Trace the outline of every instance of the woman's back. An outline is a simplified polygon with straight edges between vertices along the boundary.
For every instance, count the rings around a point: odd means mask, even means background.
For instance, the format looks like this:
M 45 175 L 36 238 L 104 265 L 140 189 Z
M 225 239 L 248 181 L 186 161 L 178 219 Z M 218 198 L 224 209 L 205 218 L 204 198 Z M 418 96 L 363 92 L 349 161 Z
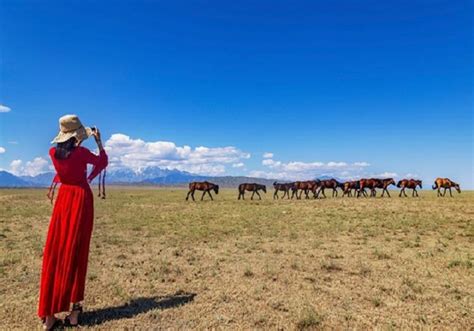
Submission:
M 76 146 L 71 152 L 69 156 L 65 159 L 57 159 L 55 155 L 56 147 L 50 149 L 49 153 L 58 176 L 61 183 L 68 185 L 78 185 L 82 186 L 88 184 L 88 180 L 92 180 L 99 173 L 101 169 L 105 167 L 107 160 L 105 153 L 101 152 L 99 156 L 92 153 L 86 148 L 81 146 Z M 93 164 L 94 168 L 89 176 L 87 176 L 87 164 Z

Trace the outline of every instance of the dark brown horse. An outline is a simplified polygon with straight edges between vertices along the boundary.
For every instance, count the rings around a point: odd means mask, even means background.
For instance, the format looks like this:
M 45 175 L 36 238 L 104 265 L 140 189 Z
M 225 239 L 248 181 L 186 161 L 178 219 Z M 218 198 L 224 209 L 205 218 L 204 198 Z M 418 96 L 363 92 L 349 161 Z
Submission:
M 414 190 L 412 192 L 412 197 L 416 196 L 417 197 L 419 196 L 417 191 L 416 189 L 418 185 L 422 190 L 422 182 L 421 180 L 409 179 L 402 179 L 397 183 L 397 187 L 402 189 L 400 191 L 399 197 L 401 197 L 403 193 L 406 198 L 408 196 L 407 195 L 405 191 L 406 188 Z
M 376 197 L 376 188 L 380 188 L 383 190 L 382 193 L 382 198 L 384 195 L 386 191 L 389 197 L 391 197 L 387 188 L 391 185 L 396 185 L 395 181 L 391 178 L 383 179 L 378 179 L 372 178 L 370 179 L 361 179 L 360 182 L 360 186 L 358 194 L 358 196 L 360 196 L 360 192 L 366 188 L 370 189 L 371 191 L 371 197 Z
M 316 196 L 317 197 L 319 197 L 319 194 L 322 194 L 324 198 L 326 198 L 325 191 L 325 189 L 332 189 L 332 197 L 337 196 L 338 195 L 337 188 L 342 188 L 340 189 L 344 190 L 344 184 L 337 181 L 338 180 L 332 179 L 328 179 L 330 180 L 324 180 L 320 181 L 320 189 Z
M 279 191 L 283 191 L 284 193 L 282 197 L 282 199 L 284 199 L 286 195 L 289 200 L 290 196 L 289 192 L 293 186 L 295 184 L 293 183 L 279 183 L 275 182 L 273 183 L 274 191 L 273 199 L 279 199 L 278 193 Z
M 253 200 L 254 194 L 255 196 L 256 193 L 261 201 L 261 197 L 258 191 L 261 190 L 265 193 L 266 193 L 266 186 L 264 185 L 259 184 L 255 183 L 244 183 L 239 185 L 238 189 L 239 193 L 238 200 L 240 200 L 241 196 L 243 200 L 245 199 L 244 194 L 245 196 L 245 191 L 249 191 L 252 192 L 251 200 Z
M 186 197 L 186 202 L 191 194 L 191 196 L 194 202 L 195 201 L 194 194 L 196 190 L 200 191 L 204 191 L 201 198 L 201 202 L 203 200 L 206 193 L 210 196 L 211 200 L 213 200 L 213 198 L 210 192 L 212 190 L 214 190 L 215 194 L 218 194 L 219 190 L 219 185 L 217 185 L 206 181 L 204 182 L 191 182 L 189 185 L 189 191 Z
M 449 189 L 450 195 L 452 198 L 452 193 L 451 188 L 453 187 L 458 191 L 456 192 L 461 193 L 460 185 L 454 182 L 447 178 L 437 178 L 435 181 L 433 187 L 432 185 L 433 190 L 437 189 L 437 195 L 438 197 L 443 196 L 443 198 L 446 194 L 446 190 Z M 441 188 L 444 188 L 444 192 L 442 195 L 441 192 Z

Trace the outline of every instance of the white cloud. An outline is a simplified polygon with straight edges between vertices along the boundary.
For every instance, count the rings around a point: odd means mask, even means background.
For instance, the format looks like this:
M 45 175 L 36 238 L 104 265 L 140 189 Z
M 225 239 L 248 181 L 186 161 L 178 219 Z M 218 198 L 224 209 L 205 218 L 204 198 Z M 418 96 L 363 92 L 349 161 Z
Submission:
M 8 141 L 8 144 L 16 145 L 19 143 L 16 141 Z
M 47 172 L 51 170 L 51 166 L 48 161 L 41 157 L 37 157 L 31 161 L 27 161 L 25 164 L 22 160 L 13 160 L 10 164 L 10 170 L 14 175 L 21 176 L 35 176 L 42 173 Z
M 274 157 L 274 154 L 269 152 L 267 152 L 263 154 L 263 158 L 266 159 L 270 159 Z
M 11 108 L 4 105 L 0 104 L 0 113 L 6 113 L 11 111 Z
M 263 160 L 262 161 L 262 165 L 268 166 L 271 167 L 275 167 L 281 165 L 281 162 L 277 161 L 276 163 L 273 159 L 265 159 Z
M 241 163 L 235 163 L 231 166 L 234 168 L 243 168 L 245 166 L 244 163 L 240 162 Z
M 251 170 L 248 174 L 249 177 L 254 177 L 261 178 L 274 179 L 283 180 L 300 179 L 298 178 L 291 178 L 287 176 L 287 174 L 280 172 L 271 172 L 256 170 L 252 171 Z
M 404 178 L 408 178 L 408 179 L 412 178 L 415 179 L 419 178 L 419 175 L 417 174 L 407 173 L 404 177 Z
M 353 165 L 359 167 L 366 167 L 370 166 L 370 164 L 366 162 L 354 162 Z
M 194 149 L 187 145 L 179 146 L 172 142 L 161 141 L 147 142 L 141 139 L 133 139 L 126 135 L 118 133 L 112 135 L 105 143 L 105 148 L 109 156 L 109 164 L 110 168 L 129 168 L 138 172 L 145 167 L 156 166 L 169 169 L 173 169 L 206 175 L 221 175 L 225 173 L 227 165 L 240 164 L 241 160 L 250 158 L 250 154 L 244 152 L 233 146 L 211 148 L 202 146 L 194 148 Z
M 267 178 L 295 180 L 300 180 L 309 179 L 321 176 L 326 176 L 344 178 L 353 178 L 360 175 L 364 169 L 370 165 L 366 162 L 356 162 L 352 163 L 331 161 L 326 163 L 317 161 L 315 162 L 309 162 L 293 161 L 286 163 L 280 161 L 276 161 L 270 158 L 262 160 L 262 165 L 269 168 L 270 171 L 254 171 L 250 172 L 250 175 L 255 176 L 261 176 Z
M 369 177 L 382 178 L 389 178 L 398 177 L 398 174 L 394 172 L 384 172 L 382 173 L 376 174 Z
M 0 146 L 0 154 L 2 154 L 6 152 L 6 149 L 5 148 Z

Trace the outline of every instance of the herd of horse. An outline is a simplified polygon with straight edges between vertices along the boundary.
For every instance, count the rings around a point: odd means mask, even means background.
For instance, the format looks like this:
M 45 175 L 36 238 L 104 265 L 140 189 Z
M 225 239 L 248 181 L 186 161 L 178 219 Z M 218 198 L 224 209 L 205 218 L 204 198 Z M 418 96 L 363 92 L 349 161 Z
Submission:
M 422 181 L 414 179 L 403 179 L 396 183 L 393 178 L 378 179 L 376 178 L 364 178 L 359 180 L 340 182 L 334 179 L 320 180 L 299 181 L 287 183 L 282 183 L 274 182 L 273 185 L 274 190 L 273 199 L 279 199 L 279 192 L 283 193 L 282 199 L 302 199 L 303 193 L 306 200 L 310 198 L 311 193 L 313 198 L 326 198 L 325 190 L 332 190 L 332 197 L 338 197 L 338 187 L 342 192 L 342 196 L 355 197 L 376 197 L 377 193 L 376 189 L 382 189 L 382 197 L 386 194 L 390 197 L 388 189 L 390 185 L 396 185 L 400 190 L 399 197 L 407 197 L 405 190 L 412 189 L 412 197 L 419 197 L 417 187 L 422 188 Z M 203 182 L 193 182 L 189 184 L 189 192 L 187 193 L 186 200 L 190 197 L 195 201 L 194 195 L 195 191 L 202 191 L 201 201 L 206 196 L 206 192 L 213 201 L 211 191 L 218 195 L 219 191 L 219 185 L 205 181 Z M 451 188 L 455 188 L 461 194 L 460 185 L 447 178 L 437 178 L 432 187 L 433 190 L 437 190 L 437 197 L 445 196 L 448 189 L 452 198 L 452 193 Z M 266 186 L 255 183 L 244 183 L 239 185 L 238 190 L 238 200 L 245 199 L 245 192 L 252 192 L 251 199 L 252 201 L 255 194 L 261 199 L 260 191 L 266 192 Z M 371 191 L 369 195 L 366 190 Z M 445 190 L 441 194 L 441 189 Z

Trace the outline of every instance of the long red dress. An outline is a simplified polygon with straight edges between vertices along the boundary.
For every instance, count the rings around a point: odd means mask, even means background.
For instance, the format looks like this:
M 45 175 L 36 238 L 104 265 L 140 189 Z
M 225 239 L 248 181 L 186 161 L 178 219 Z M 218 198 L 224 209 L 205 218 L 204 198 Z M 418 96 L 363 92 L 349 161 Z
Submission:
M 108 158 L 104 150 L 98 155 L 93 154 L 86 148 L 78 146 L 71 153 L 67 159 L 61 160 L 55 158 L 55 147 L 51 148 L 49 153 L 61 184 L 50 222 L 45 248 L 44 247 L 38 314 L 40 318 L 69 310 L 70 303 L 78 302 L 84 300 L 84 293 L 90 241 L 92 232 L 94 211 L 93 206 L 93 195 L 88 183 L 95 177 L 108 165 Z M 87 164 L 93 164 L 92 172 L 87 177 Z

